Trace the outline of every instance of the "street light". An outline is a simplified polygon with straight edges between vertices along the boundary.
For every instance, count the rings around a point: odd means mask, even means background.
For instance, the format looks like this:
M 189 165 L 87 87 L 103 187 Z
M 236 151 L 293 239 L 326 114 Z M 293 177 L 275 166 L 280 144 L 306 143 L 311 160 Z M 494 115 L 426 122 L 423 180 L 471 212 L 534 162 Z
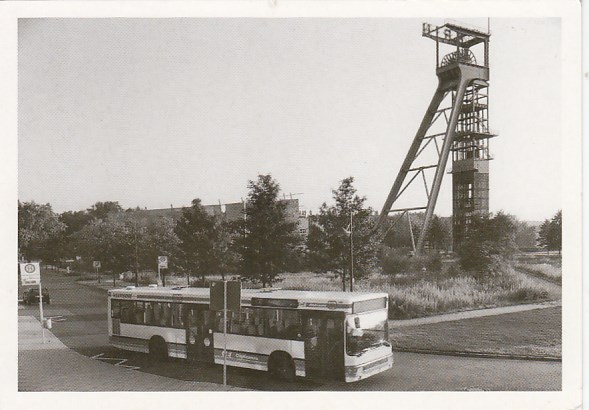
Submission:
M 353 292 L 354 272 L 353 248 L 353 210 L 351 210 L 350 215 L 350 292 Z
M 348 227 L 344 231 L 349 234 L 350 250 L 350 292 L 353 292 L 354 272 L 353 249 L 353 218 L 354 212 L 351 208 L 350 213 L 350 223 Z

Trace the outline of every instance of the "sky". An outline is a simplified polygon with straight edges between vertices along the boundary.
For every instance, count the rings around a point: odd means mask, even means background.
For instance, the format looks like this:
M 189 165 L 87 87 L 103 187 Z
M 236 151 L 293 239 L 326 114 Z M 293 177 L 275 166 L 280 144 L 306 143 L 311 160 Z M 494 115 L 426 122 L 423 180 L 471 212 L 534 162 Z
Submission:
M 421 36 L 421 22 L 444 23 L 439 19 L 260 19 L 250 18 L 114 19 L 25 19 L 19 21 L 18 70 L 18 192 L 19 200 L 51 204 L 55 212 L 84 209 L 99 201 L 117 201 L 124 207 L 160 208 L 189 205 L 195 197 L 208 204 L 236 202 L 247 196 L 247 183 L 261 173 L 271 173 L 287 196 L 292 193 L 304 210 L 316 211 L 343 179 L 353 175 L 358 193 L 367 197 L 367 205 L 381 209 L 437 85 L 434 42 Z M 561 134 L 561 43 L 559 19 L 491 19 L 490 127 L 500 135 L 491 141 L 490 211 L 503 210 L 525 220 L 536 221 L 550 218 L 561 206 L 561 140 L 568 137 Z M 445 174 L 435 213 L 446 216 L 451 215 L 451 175 Z M 486 29 L 487 19 L 461 21 Z

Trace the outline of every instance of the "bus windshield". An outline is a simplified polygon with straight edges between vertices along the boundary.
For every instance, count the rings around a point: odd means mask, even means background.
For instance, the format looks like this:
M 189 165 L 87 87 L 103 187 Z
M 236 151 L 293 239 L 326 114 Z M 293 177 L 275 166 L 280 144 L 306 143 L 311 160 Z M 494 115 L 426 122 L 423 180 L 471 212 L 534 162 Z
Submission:
M 389 345 L 388 336 L 387 316 L 386 312 L 375 312 L 367 314 L 349 316 L 346 322 L 346 345 L 347 354 L 351 356 L 357 356 L 372 348 L 385 345 Z

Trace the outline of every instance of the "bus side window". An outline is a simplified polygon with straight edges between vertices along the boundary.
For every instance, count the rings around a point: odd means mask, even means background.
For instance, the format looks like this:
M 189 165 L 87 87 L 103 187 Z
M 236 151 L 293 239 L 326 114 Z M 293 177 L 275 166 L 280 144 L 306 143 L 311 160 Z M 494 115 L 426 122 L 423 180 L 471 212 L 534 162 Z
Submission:
M 154 315 L 153 302 L 145 302 L 145 319 L 144 323 L 147 325 L 153 325 L 154 323 Z
M 162 305 L 160 302 L 153 302 L 153 320 L 152 324 L 156 326 L 160 326 Z
M 300 339 L 302 332 L 302 328 L 298 311 L 292 311 L 284 310 L 282 313 L 282 323 L 284 330 L 282 334 L 282 338 L 289 339 Z
M 138 324 L 144 324 L 144 307 L 143 302 L 139 301 L 137 301 L 136 303 L 135 301 L 134 316 L 133 320 L 134 319 L 133 323 Z
M 111 317 L 116 319 L 120 319 L 120 302 L 117 300 L 111 300 Z
M 132 322 L 133 310 L 133 302 L 129 301 L 121 301 L 120 304 L 120 308 L 121 322 L 124 323 L 134 323 Z
M 198 312 L 196 308 L 190 308 L 188 315 L 188 324 L 190 327 L 194 327 L 197 326 L 198 320 Z
M 172 305 L 173 307 L 173 327 L 179 328 L 183 328 L 184 326 L 183 305 L 180 303 L 176 303 Z
M 216 326 L 215 327 L 217 332 L 223 333 L 223 312 L 216 312 L 216 318 L 215 322 Z
M 163 307 L 161 325 L 167 327 L 171 327 L 172 325 L 172 304 L 170 303 L 162 303 Z
M 265 311 L 266 319 L 266 336 L 273 338 L 277 338 L 279 336 L 278 323 L 278 311 L 274 309 Z

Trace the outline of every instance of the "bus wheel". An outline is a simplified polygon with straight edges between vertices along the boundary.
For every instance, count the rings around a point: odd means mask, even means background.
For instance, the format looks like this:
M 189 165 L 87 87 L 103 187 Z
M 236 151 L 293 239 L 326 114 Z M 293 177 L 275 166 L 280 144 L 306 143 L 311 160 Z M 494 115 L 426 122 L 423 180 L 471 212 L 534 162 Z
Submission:
M 168 350 L 165 341 L 161 336 L 155 336 L 150 339 L 149 344 L 149 355 L 154 359 L 158 361 L 164 360 L 168 358 Z
M 284 352 L 275 352 L 270 356 L 269 361 L 268 369 L 271 376 L 290 382 L 294 381 L 296 376 L 294 363 L 290 355 Z

